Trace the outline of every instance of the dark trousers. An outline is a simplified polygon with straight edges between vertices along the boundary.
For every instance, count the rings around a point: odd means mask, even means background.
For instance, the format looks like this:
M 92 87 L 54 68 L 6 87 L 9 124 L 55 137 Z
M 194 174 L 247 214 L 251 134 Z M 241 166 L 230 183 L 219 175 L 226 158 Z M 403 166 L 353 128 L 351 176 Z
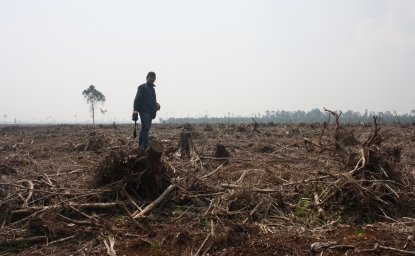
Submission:
M 139 113 L 141 122 L 141 128 L 139 138 L 139 147 L 141 147 L 145 149 L 149 146 L 149 131 L 151 126 L 152 120 L 150 114 L 151 113 L 143 112 L 142 112 Z

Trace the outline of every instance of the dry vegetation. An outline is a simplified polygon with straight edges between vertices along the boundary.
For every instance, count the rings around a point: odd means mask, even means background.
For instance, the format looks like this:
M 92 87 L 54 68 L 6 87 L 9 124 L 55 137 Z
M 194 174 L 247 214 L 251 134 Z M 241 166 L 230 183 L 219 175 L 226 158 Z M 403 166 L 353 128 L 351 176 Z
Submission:
M 415 126 L 381 125 L 376 118 L 373 123 L 361 126 L 343 125 L 336 118 L 337 113 L 331 111 L 335 124 L 291 125 L 268 125 L 255 123 L 251 125 L 154 125 L 152 129 L 154 152 L 138 153 L 136 141 L 132 137 L 132 126 L 103 126 L 94 128 L 86 126 L 15 127 L 3 127 L 0 131 L 0 255 L 415 255 L 415 245 L 413 239 L 415 222 L 414 203 L 415 167 Z M 163 152 L 161 159 L 156 152 Z

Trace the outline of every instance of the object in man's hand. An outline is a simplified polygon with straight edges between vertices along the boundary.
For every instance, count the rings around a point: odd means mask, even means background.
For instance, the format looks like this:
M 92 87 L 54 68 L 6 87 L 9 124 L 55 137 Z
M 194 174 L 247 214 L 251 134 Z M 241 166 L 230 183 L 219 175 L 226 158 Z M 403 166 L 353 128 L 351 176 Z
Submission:
M 136 138 L 137 136 L 137 127 L 136 129 L 137 125 L 137 122 L 135 121 L 133 134 L 133 138 Z
M 138 119 L 138 112 L 134 111 L 132 115 L 132 119 L 133 121 L 137 121 Z

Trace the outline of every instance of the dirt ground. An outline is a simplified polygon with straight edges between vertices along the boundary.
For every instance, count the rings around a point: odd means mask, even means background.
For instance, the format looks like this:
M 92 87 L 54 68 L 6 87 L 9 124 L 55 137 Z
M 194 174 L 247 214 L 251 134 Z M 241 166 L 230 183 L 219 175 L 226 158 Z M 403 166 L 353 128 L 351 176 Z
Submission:
M 138 151 L 132 125 L 102 126 L 95 127 L 83 125 L 37 126 L 7 126 L 0 129 L 0 255 L 406 255 L 415 254 L 415 214 L 414 207 L 415 163 L 415 125 L 381 125 L 374 124 L 358 125 L 344 125 L 304 124 L 178 125 L 154 124 L 151 131 L 152 140 L 161 142 L 164 148 L 162 164 L 168 178 L 167 185 L 174 184 L 171 192 L 153 209 L 143 216 L 137 215 L 160 195 L 153 197 L 136 192 L 147 183 L 141 176 L 147 169 L 134 170 L 146 154 Z M 182 133 L 188 133 L 191 139 L 188 151 L 183 151 Z M 120 179 L 100 183 L 104 170 Z M 218 152 L 218 145 L 224 146 L 226 153 Z

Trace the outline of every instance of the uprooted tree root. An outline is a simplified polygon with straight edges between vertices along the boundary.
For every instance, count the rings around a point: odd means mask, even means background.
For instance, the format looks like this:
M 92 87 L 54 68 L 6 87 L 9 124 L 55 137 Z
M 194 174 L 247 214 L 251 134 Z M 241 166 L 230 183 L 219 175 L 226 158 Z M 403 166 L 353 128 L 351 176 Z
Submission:
M 171 171 L 166 164 L 159 159 L 153 158 L 150 151 L 137 155 L 132 152 L 128 152 L 122 149 L 116 149 L 108 153 L 96 167 L 96 181 L 98 186 L 108 185 L 113 189 L 111 194 L 115 198 L 120 196 L 123 200 L 126 192 L 131 194 L 138 199 L 144 200 L 154 198 L 158 196 L 170 185 Z M 156 179 L 161 179 L 158 183 Z M 160 177 L 156 177 L 159 173 Z
M 327 212 L 341 212 L 344 218 L 347 218 L 357 222 L 364 222 L 388 218 L 388 219 L 401 217 L 403 213 L 405 213 L 412 208 L 410 201 L 410 197 L 411 189 L 407 182 L 414 184 L 414 180 L 409 180 L 401 173 L 399 164 L 402 150 L 399 146 L 393 147 L 380 147 L 381 139 L 379 135 L 379 129 L 376 116 L 374 117 L 375 129 L 374 133 L 362 144 L 358 154 L 354 154 L 354 169 L 339 174 L 334 182 L 321 192 L 319 206 L 323 206 Z M 338 135 L 334 139 L 338 139 Z
M 362 166 L 339 176 L 339 178 L 330 188 L 322 198 L 326 205 L 330 205 L 334 208 L 342 208 L 345 213 L 353 215 L 358 219 L 363 220 L 367 219 L 376 220 L 387 218 L 396 218 L 400 217 L 412 208 L 409 200 L 411 189 L 407 182 L 413 183 L 413 180 L 409 180 L 401 173 L 398 165 L 400 148 L 388 149 L 390 148 L 383 149 L 376 147 L 372 147 L 366 150 L 367 159 L 358 161 Z

